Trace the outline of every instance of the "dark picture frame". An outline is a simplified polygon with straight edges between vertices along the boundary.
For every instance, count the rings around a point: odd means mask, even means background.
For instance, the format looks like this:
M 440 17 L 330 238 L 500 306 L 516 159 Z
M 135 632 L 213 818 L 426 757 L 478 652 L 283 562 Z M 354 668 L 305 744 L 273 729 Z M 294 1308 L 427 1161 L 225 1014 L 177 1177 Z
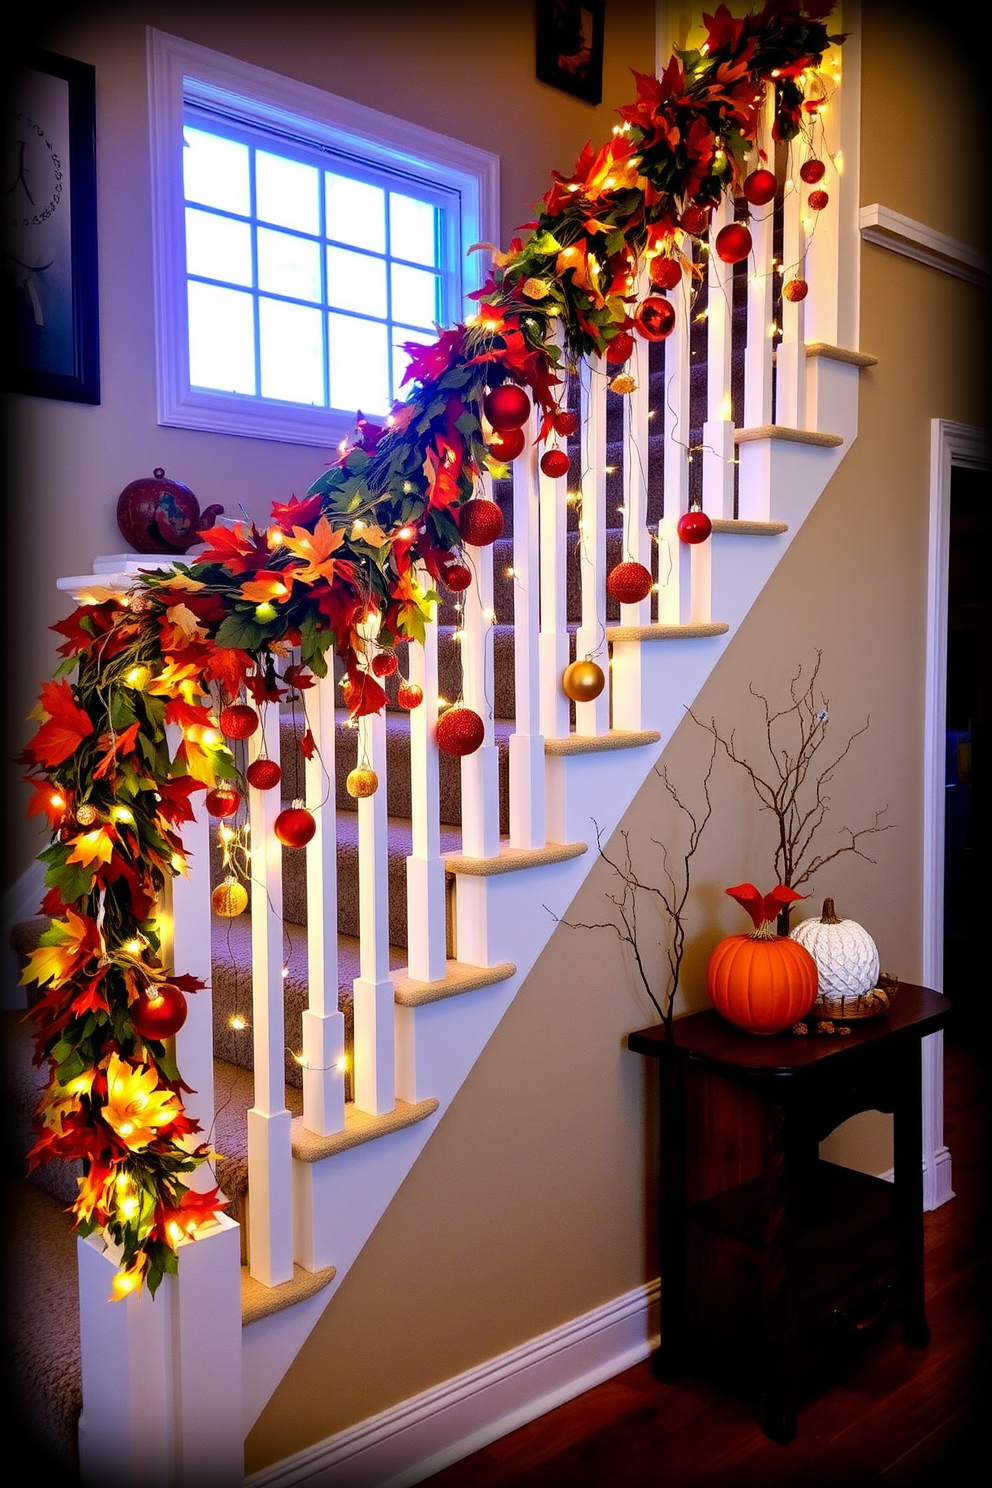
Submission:
M 536 0 L 536 75 L 539 80 L 592 104 L 599 104 L 602 99 L 603 45 L 605 0 Z
M 100 403 L 99 330 L 95 126 L 95 69 L 90 65 L 46 51 L 33 50 L 22 55 L 8 75 L 7 117 L 5 124 L 4 236 L 5 308 L 8 342 L 8 387 L 12 392 L 92 404 Z

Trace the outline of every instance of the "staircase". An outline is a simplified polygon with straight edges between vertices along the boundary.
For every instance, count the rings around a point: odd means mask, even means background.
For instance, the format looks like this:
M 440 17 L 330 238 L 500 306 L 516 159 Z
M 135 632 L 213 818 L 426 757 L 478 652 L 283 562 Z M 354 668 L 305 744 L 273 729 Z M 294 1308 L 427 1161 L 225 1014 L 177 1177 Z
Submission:
M 306 849 L 256 850 L 247 873 L 251 910 L 231 920 L 212 914 L 210 892 L 226 874 L 216 823 L 200 819 L 184 834 L 194 865 L 166 908 L 175 964 L 209 979 L 176 1040 L 177 1063 L 195 1093 L 187 1103 L 217 1147 L 216 1179 L 231 1202 L 229 1219 L 181 1250 L 179 1278 L 166 1278 L 157 1297 L 106 1304 L 114 1263 L 95 1238 L 79 1243 L 82 1413 L 79 1440 L 84 1478 L 104 1482 L 186 1483 L 205 1470 L 218 1485 L 241 1481 L 240 1445 L 462 1084 L 591 867 L 591 819 L 608 838 L 856 436 L 859 368 L 872 362 L 851 348 L 843 297 L 845 194 L 857 201 L 856 147 L 847 146 L 837 214 L 808 243 L 798 191 L 751 219 L 755 247 L 745 276 L 712 257 L 696 302 L 675 296 L 677 328 L 664 343 L 638 342 L 630 393 L 609 390 L 613 367 L 582 365 L 569 376 L 567 399 L 580 417 L 567 478 L 541 475 L 532 443 L 492 492 L 504 513 L 504 534 L 490 547 L 467 550 L 475 581 L 463 595 L 445 594 L 423 647 L 411 645 L 403 669 L 424 688 L 424 703 L 411 714 L 394 706 L 349 728 L 330 677 L 282 712 L 270 707 L 242 765 L 261 750 L 281 760 L 286 794 L 319 806 L 317 835 Z M 460 698 L 486 720 L 483 748 L 459 761 L 439 754 L 432 736 L 441 698 Z M 606 576 L 621 558 L 643 562 L 656 577 L 655 593 L 634 606 L 606 600 Z M 596 700 L 570 704 L 559 683 L 568 660 L 593 654 L 610 676 Z M 103 560 L 95 573 L 61 581 L 78 600 L 95 584 L 123 589 L 148 559 Z M 782 303 L 772 260 L 806 263 L 809 302 Z M 687 547 L 674 530 L 679 513 L 700 502 L 714 523 L 708 542 Z M 250 792 L 251 841 L 266 845 L 279 801 Z M 377 771 L 379 792 L 356 802 L 342 784 L 357 760 Z M 74 1196 L 72 1173 L 36 1175 L 63 1202 Z M 32 1080 L 23 1060 L 16 1069 L 23 1110 Z M 304 762 L 298 738 L 309 727 L 318 753 Z M 34 921 L 16 931 L 22 953 L 40 928 Z M 163 1390 L 148 1390 L 149 1358 Z M 72 1400 L 61 1428 L 72 1438 Z

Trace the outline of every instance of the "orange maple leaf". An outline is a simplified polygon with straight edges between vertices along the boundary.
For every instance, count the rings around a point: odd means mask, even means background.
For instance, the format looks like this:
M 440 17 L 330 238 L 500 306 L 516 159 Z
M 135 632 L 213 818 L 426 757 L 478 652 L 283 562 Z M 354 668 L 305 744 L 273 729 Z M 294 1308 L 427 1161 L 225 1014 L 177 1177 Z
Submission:
M 293 528 L 293 537 L 284 537 L 284 545 L 290 552 L 305 561 L 303 566 L 290 569 L 293 579 L 311 586 L 322 578 L 332 581 L 337 561 L 332 556 L 344 543 L 344 533 L 342 529 L 334 530 L 326 516 L 322 516 L 312 532 L 297 526 Z
M 99 826 L 91 831 L 72 838 L 73 848 L 67 859 L 68 863 L 76 862 L 88 867 L 94 863 L 103 864 L 108 863 L 113 855 L 115 840 L 106 826 Z

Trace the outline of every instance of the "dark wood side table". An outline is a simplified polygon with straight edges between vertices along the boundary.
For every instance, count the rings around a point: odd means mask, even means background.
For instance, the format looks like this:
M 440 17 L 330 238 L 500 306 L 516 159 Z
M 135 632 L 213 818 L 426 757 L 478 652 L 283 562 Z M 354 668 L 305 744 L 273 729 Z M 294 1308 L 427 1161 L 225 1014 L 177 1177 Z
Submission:
M 904 1340 L 919 1347 L 930 1341 L 924 1306 L 921 1040 L 945 1026 L 950 1004 L 934 990 L 903 984 L 885 1016 L 851 1024 L 851 1034 L 754 1036 L 735 1029 L 713 1009 L 676 1020 L 670 1042 L 659 1024 L 628 1035 L 628 1048 L 660 1062 L 660 1210 L 661 1342 L 653 1363 L 657 1377 L 671 1383 L 687 1372 L 715 1378 L 738 1394 L 759 1396 L 766 1435 L 787 1442 L 795 1436 L 798 1404 L 808 1391 L 843 1367 L 855 1341 L 887 1318 L 899 1317 Z M 891 1183 L 820 1159 L 819 1142 L 848 1117 L 872 1108 L 893 1114 L 894 1179 Z

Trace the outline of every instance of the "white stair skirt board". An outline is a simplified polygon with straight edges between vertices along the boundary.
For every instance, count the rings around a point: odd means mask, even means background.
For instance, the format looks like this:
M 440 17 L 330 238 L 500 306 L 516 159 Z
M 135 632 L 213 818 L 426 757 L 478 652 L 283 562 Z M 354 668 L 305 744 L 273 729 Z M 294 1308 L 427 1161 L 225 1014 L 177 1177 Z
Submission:
M 245 1488 L 289 1488 L 298 1484 L 313 1488 L 411 1488 L 440 1470 L 647 1358 L 658 1342 L 658 1281 L 627 1293 L 524 1344 L 245 1479 Z

